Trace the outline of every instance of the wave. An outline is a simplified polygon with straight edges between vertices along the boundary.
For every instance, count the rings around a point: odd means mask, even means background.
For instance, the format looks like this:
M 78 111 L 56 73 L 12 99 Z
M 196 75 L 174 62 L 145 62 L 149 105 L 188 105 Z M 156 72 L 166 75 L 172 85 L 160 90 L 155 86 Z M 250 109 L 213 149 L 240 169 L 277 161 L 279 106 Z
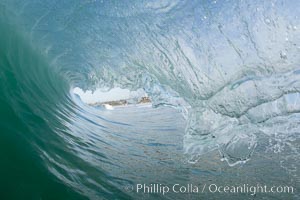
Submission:
M 157 132 L 178 133 L 173 136 L 182 142 L 181 154 L 174 150 L 172 155 L 187 159 L 191 166 L 211 152 L 218 151 L 231 167 L 248 162 L 260 144 L 262 136 L 270 139 L 265 151 L 284 152 L 288 145 L 293 154 L 287 158 L 295 161 L 299 153 L 299 94 L 300 90 L 299 55 L 299 20 L 298 15 L 300 6 L 298 1 L 250 1 L 207 2 L 187 1 L 158 1 L 123 3 L 92 1 L 73 2 L 39 1 L 5 1 L 0 2 L 0 44 L 0 81 L 1 95 L 0 99 L 1 155 L 4 165 L 0 167 L 7 185 L 1 185 L 6 196 L 50 199 L 57 198 L 128 199 L 133 197 L 121 188 L 125 184 L 131 184 L 140 179 L 130 174 L 122 176 L 120 171 L 130 168 L 129 158 L 137 166 L 137 160 L 151 160 L 150 165 L 156 166 L 152 160 L 139 153 L 143 148 L 143 142 L 152 140 L 146 136 L 137 142 L 138 132 Z M 118 87 L 134 91 L 142 89 L 150 96 L 154 108 L 143 108 L 147 113 L 137 108 L 125 108 L 126 112 L 116 109 L 113 114 L 107 111 L 90 107 L 81 102 L 71 91 L 77 87 L 87 90 Z M 176 148 L 166 137 L 158 136 L 167 143 L 148 142 L 147 147 Z M 132 150 L 125 140 L 132 140 L 136 146 Z M 18 195 L 11 190 L 21 190 Z M 152 178 L 150 173 L 144 177 Z M 154 125 L 151 120 L 160 124 Z

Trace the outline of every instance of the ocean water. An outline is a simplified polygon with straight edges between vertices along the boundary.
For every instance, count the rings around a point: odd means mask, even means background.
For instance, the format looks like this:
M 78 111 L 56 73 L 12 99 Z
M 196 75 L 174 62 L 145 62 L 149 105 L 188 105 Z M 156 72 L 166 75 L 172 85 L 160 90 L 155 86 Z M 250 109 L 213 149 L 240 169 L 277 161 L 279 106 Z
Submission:
M 37 0 L 0 0 L 0 195 L 1 199 L 299 199 L 300 123 L 300 43 L 300 4 L 299 0 L 243 1 L 182 1 L 170 0 L 129 1 L 67 0 L 63 1 Z M 142 89 L 151 97 L 152 105 L 119 107 L 112 110 L 86 105 L 72 90 L 77 87 L 86 90 L 121 88 L 133 91 Z M 257 185 L 278 188 L 275 192 L 257 191 Z M 238 192 L 224 192 L 225 186 L 248 188 Z M 292 192 L 283 192 L 284 187 L 294 188 Z M 170 189 L 162 194 L 162 187 Z

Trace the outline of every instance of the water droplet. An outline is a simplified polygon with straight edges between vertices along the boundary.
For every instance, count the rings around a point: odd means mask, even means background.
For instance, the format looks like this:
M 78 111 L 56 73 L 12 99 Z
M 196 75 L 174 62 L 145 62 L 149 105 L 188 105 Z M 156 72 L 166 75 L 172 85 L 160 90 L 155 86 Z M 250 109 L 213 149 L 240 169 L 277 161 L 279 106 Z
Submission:
M 265 21 L 266 24 L 270 24 L 271 22 L 272 21 L 268 18 L 266 18 Z
M 286 52 L 281 51 L 280 54 L 280 58 L 283 59 L 287 59 L 287 57 Z

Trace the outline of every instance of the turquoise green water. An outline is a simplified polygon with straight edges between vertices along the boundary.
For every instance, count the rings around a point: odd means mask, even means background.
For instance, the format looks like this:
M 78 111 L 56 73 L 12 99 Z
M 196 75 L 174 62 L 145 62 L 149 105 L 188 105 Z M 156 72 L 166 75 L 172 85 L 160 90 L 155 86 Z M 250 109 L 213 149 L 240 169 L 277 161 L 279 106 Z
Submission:
M 128 2 L 72 1 L 57 2 L 51 1 L 2 1 L 0 6 L 0 199 L 200 199 L 299 199 L 299 94 L 300 88 L 299 65 L 299 1 L 275 1 L 273 6 L 268 2 L 253 1 L 249 3 L 194 1 L 181 2 L 171 1 Z M 177 183 L 182 185 L 193 184 L 202 186 L 206 184 L 235 185 L 249 184 L 286 185 L 294 187 L 294 193 L 232 194 L 213 193 L 209 192 L 190 194 L 143 194 L 135 192 L 136 184 L 150 184 L 159 183 L 171 186 Z M 87 106 L 71 92 L 74 87 L 89 89 L 108 87 L 120 87 L 132 90 L 143 88 L 153 100 L 153 108 L 148 106 L 121 108 L 112 111 Z M 127 190 L 132 186 L 134 191 Z
M 56 77 L 47 70 L 49 66 L 42 56 L 35 51 L 17 31 L 17 27 L 6 21 L 7 17 L 6 12 L 1 12 L 1 36 L 0 40 L 1 46 L 0 52 L 1 62 L 1 77 L 0 81 L 1 89 L 0 107 L 1 135 L 1 175 L 0 190 L 2 199 L 67 199 L 71 198 L 78 199 L 82 198 L 52 176 L 46 169 L 40 156 L 40 152 L 36 146 L 46 147 L 46 143 L 53 133 L 50 126 L 46 121 L 55 120 L 55 113 L 49 113 L 49 111 L 56 108 L 58 103 L 66 100 L 62 95 L 64 83 L 58 79 L 50 79 Z M 40 84 L 47 84 L 48 91 L 42 91 L 42 89 L 36 86 Z M 55 137 L 49 140 L 55 143 Z M 60 91 L 55 87 L 60 85 Z

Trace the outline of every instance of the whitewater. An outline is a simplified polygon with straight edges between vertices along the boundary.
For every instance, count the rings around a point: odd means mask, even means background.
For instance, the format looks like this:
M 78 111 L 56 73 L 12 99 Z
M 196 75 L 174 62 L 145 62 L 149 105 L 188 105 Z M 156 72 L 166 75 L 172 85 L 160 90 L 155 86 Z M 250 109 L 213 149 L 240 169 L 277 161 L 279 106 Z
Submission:
M 299 199 L 300 119 L 300 0 L 229 0 L 225 1 L 169 0 L 130 1 L 72 0 L 57 1 L 49 0 L 0 0 L 0 195 L 2 199 Z M 110 109 L 92 106 L 83 101 L 81 96 L 73 92 L 77 87 L 82 91 L 111 91 L 120 89 L 133 92 L 142 91 L 151 99 L 151 105 L 123 106 Z M 279 192 L 262 192 L 253 194 L 248 187 L 258 184 L 272 186 L 293 186 L 293 193 Z M 244 191 L 234 194 L 209 191 L 214 185 L 229 186 L 234 189 L 242 184 Z M 152 186 L 171 189 L 175 186 L 175 191 L 164 194 L 153 190 Z M 177 192 L 181 186 L 190 192 Z M 142 191 L 137 188 L 145 185 Z

